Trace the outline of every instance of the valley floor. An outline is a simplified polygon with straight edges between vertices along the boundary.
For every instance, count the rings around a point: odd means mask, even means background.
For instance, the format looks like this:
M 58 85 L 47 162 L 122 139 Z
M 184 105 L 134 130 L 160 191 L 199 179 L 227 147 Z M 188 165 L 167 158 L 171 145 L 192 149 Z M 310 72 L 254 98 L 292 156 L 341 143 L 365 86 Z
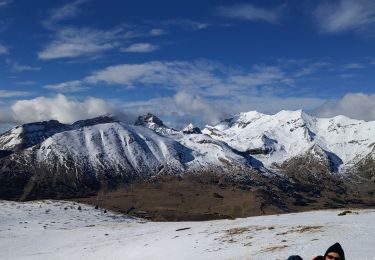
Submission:
M 253 217 L 231 220 L 221 220 L 197 222 L 150 222 L 98 209 L 88 205 L 64 201 L 47 201 L 21 202 L 0 201 L 0 259 L 164 259 L 285 259 L 292 254 L 299 254 L 305 259 L 311 259 L 312 255 L 322 254 L 333 242 L 340 242 L 344 249 L 347 259 L 375 259 L 375 210 L 355 210 L 343 216 L 337 215 L 344 210 L 331 210 Z

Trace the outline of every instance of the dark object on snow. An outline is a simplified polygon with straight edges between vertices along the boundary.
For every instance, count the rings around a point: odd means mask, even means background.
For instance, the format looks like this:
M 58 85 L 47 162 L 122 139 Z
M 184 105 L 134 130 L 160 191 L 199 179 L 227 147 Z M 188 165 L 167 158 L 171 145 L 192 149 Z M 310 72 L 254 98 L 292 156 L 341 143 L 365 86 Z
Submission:
M 344 211 L 338 214 L 338 216 L 344 216 L 344 215 L 352 213 L 353 212 L 349 210 L 345 210 L 347 211 Z
M 328 254 L 332 252 L 339 254 L 341 256 L 341 260 L 345 260 L 345 257 L 344 252 L 340 244 L 338 242 L 336 243 L 327 249 L 326 253 L 324 255 L 324 260 Z
M 96 204 L 95 209 L 98 209 L 100 207 L 97 205 Z
M 297 255 L 291 255 L 293 256 L 289 256 L 287 260 L 303 260 L 302 257 L 301 257 Z
M 78 210 L 82 210 L 81 205 L 80 207 L 79 205 Z
M 177 231 L 181 231 L 190 229 L 190 227 L 185 227 L 187 228 L 182 228 L 175 230 Z

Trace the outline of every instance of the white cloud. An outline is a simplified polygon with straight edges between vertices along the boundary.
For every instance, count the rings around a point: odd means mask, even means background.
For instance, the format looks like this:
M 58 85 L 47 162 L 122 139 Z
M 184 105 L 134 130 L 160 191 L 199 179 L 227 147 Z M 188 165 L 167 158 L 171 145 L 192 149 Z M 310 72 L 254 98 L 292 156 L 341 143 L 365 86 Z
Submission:
M 121 48 L 121 51 L 124 52 L 144 53 L 151 52 L 157 50 L 159 47 L 155 45 L 148 43 L 135 43 L 125 48 Z
M 203 97 L 190 91 L 178 91 L 174 96 L 170 97 L 156 98 L 144 101 L 128 102 L 125 106 L 127 110 L 135 111 L 139 114 L 150 112 L 163 116 L 173 117 L 180 123 L 179 127 L 188 123 L 194 118 L 200 118 L 204 124 L 214 124 L 234 114 L 241 112 L 245 112 L 255 110 L 265 113 L 276 113 L 283 109 L 295 110 L 303 108 L 307 110 L 311 110 L 322 105 L 326 100 L 318 98 L 298 97 L 280 97 L 273 95 L 241 95 L 229 97 L 223 97 L 212 99 Z
M 314 62 L 312 63 L 307 65 L 303 67 L 294 74 L 295 77 L 304 77 L 308 75 L 310 75 L 319 71 L 320 69 L 325 68 L 332 66 L 333 65 L 327 62 Z
M 5 46 L 1 44 L 0 45 L 0 55 L 3 54 L 7 54 L 8 52 L 8 48 Z
M 0 0 L 0 8 L 3 7 L 7 6 L 8 5 L 13 1 L 11 0 Z
M 87 77 L 84 81 L 93 84 L 101 83 L 112 84 L 116 84 L 129 86 L 133 86 L 139 84 L 150 85 L 148 86 L 159 85 L 165 87 L 165 88 L 176 89 L 188 87 L 206 87 L 218 84 L 222 81 L 220 78 L 215 76 L 216 67 L 209 63 L 199 62 L 189 62 L 175 61 L 169 62 L 154 61 L 140 64 L 125 64 L 107 67 L 106 69 L 98 71 Z
M 20 64 L 17 62 L 12 61 L 11 59 L 7 59 L 6 62 L 6 63 L 10 65 L 12 71 L 15 72 L 33 71 L 37 71 L 41 70 L 41 67 L 33 66 L 26 65 Z
M 274 9 L 267 9 L 255 6 L 251 4 L 239 4 L 231 6 L 222 6 L 217 9 L 217 15 L 228 18 L 232 18 L 251 21 L 264 21 L 270 23 L 274 23 L 272 24 L 278 23 L 282 16 L 283 7 L 278 8 Z
M 50 17 L 45 21 L 43 23 L 46 27 L 54 26 L 55 23 L 62 21 L 68 18 L 71 18 L 77 16 L 80 12 L 79 6 L 86 2 L 89 0 L 77 0 L 72 2 L 58 8 L 52 9 L 50 12 Z
M 99 116 L 105 114 L 113 114 L 116 110 L 114 105 L 107 101 L 101 99 L 90 97 L 82 101 L 67 97 L 61 94 L 51 98 L 45 97 L 40 97 L 33 99 L 16 101 L 11 107 L 13 122 L 24 123 L 54 119 L 64 123 L 72 123 L 78 120 Z
M 175 19 L 171 20 L 168 20 L 162 23 L 168 27 L 178 27 L 187 30 L 202 30 L 208 28 L 209 24 L 192 20 L 182 19 Z
M 368 121 L 375 120 L 375 94 L 351 93 L 345 95 L 342 99 L 336 100 L 332 100 L 327 102 L 315 111 L 316 115 L 323 117 L 330 117 L 338 115 L 344 115 L 352 118 L 366 120 Z
M 86 87 L 82 87 L 82 82 L 78 80 L 73 80 L 75 81 L 69 81 L 57 84 L 50 84 L 43 87 L 46 89 L 54 90 L 60 93 L 72 92 L 76 92 L 81 91 L 87 89 Z
M 122 32 L 122 29 L 118 29 L 109 31 L 105 31 L 87 28 L 80 28 L 68 27 L 57 31 L 54 40 L 45 47 L 45 49 L 38 53 L 38 58 L 45 60 L 64 58 L 71 58 L 91 55 L 103 52 L 114 48 L 118 46 L 117 40 L 120 36 Z
M 161 88 L 177 90 L 177 91 L 189 89 L 203 96 L 228 96 L 244 94 L 250 94 L 256 87 L 277 86 L 284 86 L 294 84 L 294 79 L 290 77 L 278 67 L 255 66 L 252 72 L 245 72 L 230 68 L 217 63 L 202 61 L 192 62 L 176 61 L 164 62 L 159 60 L 140 64 L 125 64 L 108 67 L 93 73 L 81 81 L 90 84 L 95 84 L 102 83 L 116 85 L 122 85 L 130 87 L 139 86 L 153 86 Z
M 375 1 L 371 0 L 338 0 L 340 1 L 327 2 L 318 6 L 315 13 L 315 16 L 319 26 L 320 30 L 325 33 L 339 33 L 349 31 L 365 31 L 369 29 L 373 29 L 375 22 Z
M 160 28 L 155 28 L 150 30 L 150 35 L 153 36 L 158 36 L 167 34 L 169 33 L 165 30 Z
M 344 67 L 344 70 L 356 69 L 360 69 L 365 68 L 365 65 L 358 63 L 348 63 L 350 64 L 346 64 Z
M 282 80 L 284 80 L 287 78 L 284 72 L 283 73 L 279 67 L 258 67 L 255 72 L 247 74 L 231 76 L 230 81 L 234 83 L 239 85 L 252 86 L 257 86 L 268 85 L 273 84 Z
M 10 98 L 14 97 L 27 96 L 31 94 L 30 92 L 22 91 L 16 91 L 4 90 L 0 90 L 0 98 Z
M 251 110 L 257 110 L 267 113 L 275 113 L 282 109 L 304 109 L 312 111 L 319 107 L 320 114 L 333 114 L 334 108 L 340 108 L 340 113 L 356 118 L 365 118 L 368 111 L 361 109 L 356 113 L 353 107 L 344 111 L 343 107 L 347 107 L 347 97 L 343 102 L 344 106 L 339 102 L 324 104 L 328 99 L 307 96 L 306 89 L 295 87 L 296 82 L 303 76 L 314 73 L 332 64 L 322 62 L 307 64 L 306 70 L 301 72 L 298 68 L 285 70 L 282 66 L 255 66 L 250 70 L 227 67 L 219 63 L 204 61 L 189 62 L 181 61 L 154 61 L 138 64 L 124 64 L 113 66 L 94 72 L 81 80 L 68 82 L 64 87 L 70 84 L 77 85 L 107 84 L 141 88 L 154 87 L 161 91 L 167 90 L 175 93 L 166 97 L 132 102 L 122 105 L 128 109 L 139 113 L 152 112 L 158 115 L 176 116 L 183 120 L 189 118 L 203 118 L 206 123 L 212 123 L 231 114 Z M 358 108 L 373 103 L 375 96 L 371 96 L 358 102 Z M 350 100 L 355 100 L 350 95 Z

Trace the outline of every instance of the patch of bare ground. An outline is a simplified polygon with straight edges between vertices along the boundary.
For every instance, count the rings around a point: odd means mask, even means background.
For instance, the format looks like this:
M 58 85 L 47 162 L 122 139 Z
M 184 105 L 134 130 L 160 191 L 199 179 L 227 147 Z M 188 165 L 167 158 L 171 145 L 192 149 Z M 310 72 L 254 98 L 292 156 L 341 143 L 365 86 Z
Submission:
M 188 180 L 170 180 L 159 182 L 146 182 L 134 183 L 115 190 L 99 192 L 97 196 L 74 199 L 75 201 L 87 203 L 96 206 L 155 221 L 199 221 L 215 219 L 229 219 L 267 214 L 273 214 L 286 213 L 283 209 L 279 208 L 277 204 L 265 203 L 264 197 L 266 196 L 262 188 L 253 188 L 245 189 L 241 187 L 228 185 L 226 186 L 214 184 L 196 182 Z
M 366 208 L 375 206 L 375 193 L 370 192 L 371 185 L 366 189 L 357 189 L 337 188 L 333 185 L 334 189 L 329 189 L 305 186 L 300 183 L 293 183 L 257 175 L 251 175 L 249 183 L 242 184 L 228 181 L 227 175 L 219 175 L 212 173 L 192 175 L 186 177 L 176 176 L 165 176 L 118 186 L 114 189 L 102 189 L 94 196 L 74 199 L 75 201 L 87 203 L 102 208 L 108 209 L 138 217 L 144 218 L 154 221 L 200 221 L 216 219 L 229 219 L 253 216 L 276 214 L 324 209 L 339 208 L 345 209 L 352 208 Z
M 280 236 L 279 235 L 283 236 L 292 233 L 301 233 L 312 232 L 310 233 L 317 232 L 321 232 L 321 228 L 322 230 L 323 226 L 296 226 L 298 227 L 294 227 L 289 230 L 285 232 L 277 233 L 276 235 Z
M 275 246 L 271 246 L 266 248 L 261 251 L 262 252 L 273 252 L 281 250 L 288 247 L 287 245 L 273 245 Z

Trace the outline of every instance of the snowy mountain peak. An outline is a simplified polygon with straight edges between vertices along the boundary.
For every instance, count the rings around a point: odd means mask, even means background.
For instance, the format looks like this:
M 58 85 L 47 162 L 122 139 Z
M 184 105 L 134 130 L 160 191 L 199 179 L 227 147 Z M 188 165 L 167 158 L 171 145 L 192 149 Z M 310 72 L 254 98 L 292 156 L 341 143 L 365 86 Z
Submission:
M 182 131 L 184 134 L 201 134 L 201 132 L 200 128 L 199 128 L 195 126 L 191 123 L 185 127 Z
M 143 126 L 148 128 L 151 129 L 159 134 L 164 135 L 169 135 L 176 134 L 179 132 L 178 131 L 165 125 L 161 119 L 160 119 L 156 116 L 150 113 L 145 114 L 147 115 L 139 116 L 137 119 L 135 123 L 136 126 Z
M 118 122 L 114 117 L 107 115 L 97 117 L 78 121 L 70 125 L 66 124 L 63 124 L 56 120 L 52 120 L 39 122 L 29 123 L 18 126 L 15 127 L 1 135 L 0 136 L 0 150 L 11 150 L 13 151 L 28 148 L 40 143 L 46 139 L 58 133 L 66 131 L 95 125 L 100 124 Z
M 145 126 L 149 124 L 155 125 L 158 126 L 165 126 L 162 120 L 160 119 L 156 116 L 150 113 L 145 114 L 147 115 L 139 116 L 137 119 L 135 123 L 135 125 L 140 125 Z
M 375 122 L 367 122 L 348 118 L 344 116 L 338 116 L 331 118 L 318 118 L 311 116 L 302 110 L 292 111 L 284 110 L 272 115 L 266 115 L 253 111 L 239 114 L 214 126 L 207 126 L 201 131 L 218 140 L 224 141 L 237 150 L 245 152 L 248 151 L 267 166 L 277 163 L 281 163 L 286 160 L 304 153 L 315 144 L 337 157 L 335 161 L 347 166 L 353 165 L 372 151 L 373 147 L 370 145 L 375 143 Z
M 48 121 L 44 121 L 40 122 L 29 123 L 14 127 L 0 136 L 0 150 L 17 150 L 27 148 L 32 146 L 40 142 L 56 133 L 69 129 L 69 126 L 61 123 L 56 120 L 52 120 Z

